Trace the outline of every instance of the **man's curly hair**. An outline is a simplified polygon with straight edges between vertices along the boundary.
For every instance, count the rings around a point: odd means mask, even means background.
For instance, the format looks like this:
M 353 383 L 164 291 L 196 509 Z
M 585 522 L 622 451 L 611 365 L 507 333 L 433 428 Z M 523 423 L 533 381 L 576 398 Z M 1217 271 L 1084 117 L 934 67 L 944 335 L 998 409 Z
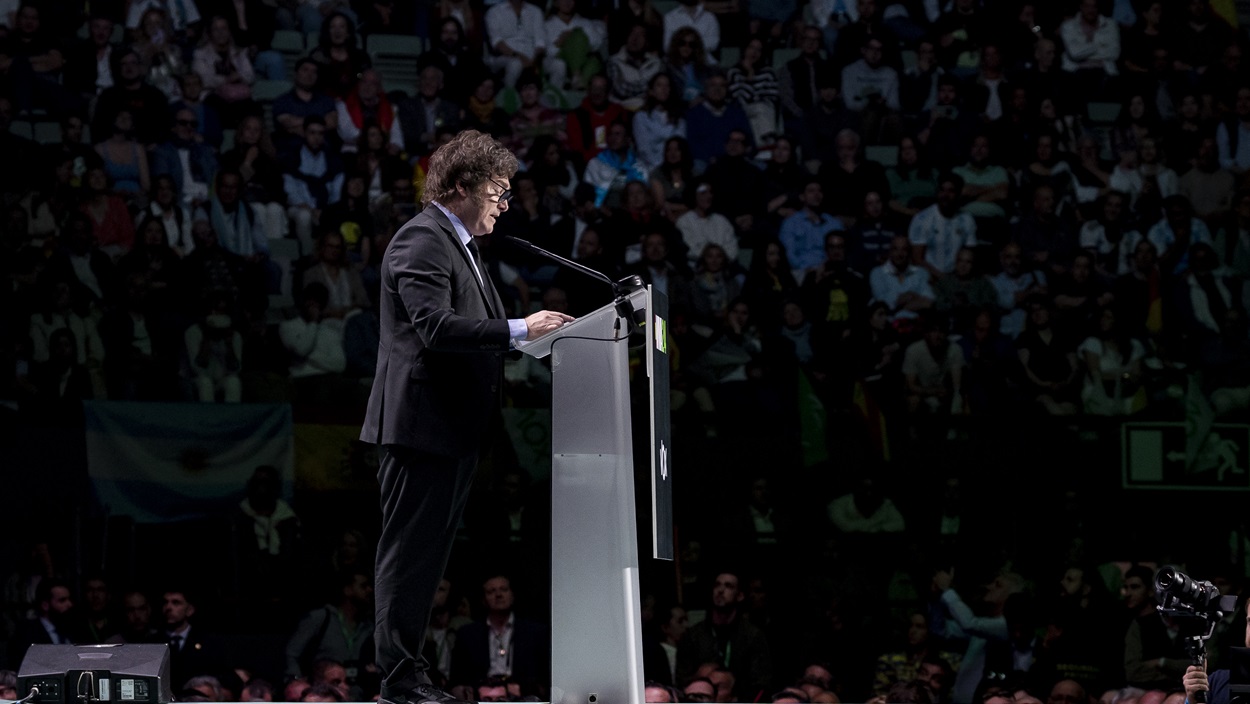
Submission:
M 426 206 L 435 201 L 444 202 L 455 197 L 457 185 L 461 184 L 471 191 L 492 177 L 512 178 L 518 168 L 518 161 L 514 154 L 489 135 L 475 130 L 466 130 L 457 134 L 451 141 L 439 148 L 431 155 L 422 197 L 422 204 Z

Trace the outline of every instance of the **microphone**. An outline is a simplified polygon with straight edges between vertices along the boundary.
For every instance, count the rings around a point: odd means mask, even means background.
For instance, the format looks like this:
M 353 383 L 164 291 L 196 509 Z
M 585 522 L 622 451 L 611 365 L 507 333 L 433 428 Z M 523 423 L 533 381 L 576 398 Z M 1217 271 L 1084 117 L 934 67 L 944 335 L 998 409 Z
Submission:
M 646 323 L 646 311 L 635 310 L 627 299 L 630 293 L 645 288 L 642 279 L 637 275 L 629 275 L 616 282 L 603 273 L 575 261 L 556 254 L 539 247 L 528 241 L 507 234 L 504 239 L 518 247 L 577 271 L 585 275 L 606 283 L 611 287 L 615 298 L 616 307 L 619 315 L 640 326 Z

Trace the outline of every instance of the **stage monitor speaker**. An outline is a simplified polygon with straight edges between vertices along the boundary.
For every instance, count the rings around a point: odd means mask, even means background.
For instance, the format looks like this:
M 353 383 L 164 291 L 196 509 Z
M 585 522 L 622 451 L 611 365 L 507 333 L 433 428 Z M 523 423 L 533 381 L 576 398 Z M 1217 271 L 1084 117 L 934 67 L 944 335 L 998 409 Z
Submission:
M 19 698 L 27 696 L 33 687 L 38 689 L 38 694 L 30 700 L 31 704 L 100 704 L 105 702 L 124 704 L 167 704 L 173 701 L 170 684 L 170 656 L 167 644 L 65 645 L 36 645 L 31 646 L 21 664 L 17 684 Z

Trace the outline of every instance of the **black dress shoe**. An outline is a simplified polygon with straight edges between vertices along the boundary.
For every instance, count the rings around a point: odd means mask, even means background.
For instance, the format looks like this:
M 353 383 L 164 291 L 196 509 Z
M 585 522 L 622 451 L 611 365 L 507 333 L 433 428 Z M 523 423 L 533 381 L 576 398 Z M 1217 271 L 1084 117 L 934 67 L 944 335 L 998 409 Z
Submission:
M 387 695 L 381 698 L 382 702 L 393 704 L 475 704 L 458 698 L 430 684 L 420 684 L 399 695 Z

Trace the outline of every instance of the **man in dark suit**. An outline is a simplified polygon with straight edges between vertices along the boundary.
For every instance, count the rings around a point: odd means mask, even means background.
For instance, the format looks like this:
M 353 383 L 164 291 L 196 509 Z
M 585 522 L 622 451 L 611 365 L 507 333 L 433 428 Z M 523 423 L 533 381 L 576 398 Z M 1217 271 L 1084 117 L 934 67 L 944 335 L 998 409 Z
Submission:
M 34 603 L 36 616 L 19 623 L 10 641 L 8 649 L 8 669 L 19 670 L 22 661 L 30 646 L 36 644 L 72 644 L 69 634 L 70 623 L 68 617 L 73 606 L 70 589 L 67 583 L 59 579 L 41 579 L 36 587 Z
M 360 439 L 379 445 L 379 474 L 382 514 L 375 577 L 377 663 L 385 674 L 380 699 L 391 704 L 445 703 L 459 701 L 432 685 L 421 652 L 432 603 L 447 562 L 482 445 L 488 442 L 501 400 L 503 355 L 516 341 L 534 339 L 573 319 L 564 314 L 544 310 L 522 319 L 505 320 L 503 306 L 473 240 L 491 232 L 498 217 L 509 208 L 510 180 L 519 166 L 514 154 L 482 132 L 466 129 L 431 155 L 422 199 L 426 209 L 398 230 L 385 252 L 381 268 L 379 360 Z
M 489 677 L 505 677 L 521 686 L 523 695 L 547 696 L 545 685 L 550 669 L 550 636 L 546 628 L 540 624 L 517 617 L 513 609 L 514 597 L 509 578 L 496 574 L 483 582 L 483 602 L 487 610 L 486 619 L 465 624 L 457 632 L 457 641 L 452 657 L 453 668 L 452 681 L 458 683 L 477 683 Z
M 171 685 L 175 691 L 181 690 L 190 678 L 202 675 L 208 675 L 221 678 L 229 671 L 226 649 L 223 641 L 201 627 L 193 627 L 191 620 L 196 612 L 196 605 L 190 593 L 182 587 L 174 586 L 164 590 L 162 612 L 164 620 L 164 636 L 170 650 Z

